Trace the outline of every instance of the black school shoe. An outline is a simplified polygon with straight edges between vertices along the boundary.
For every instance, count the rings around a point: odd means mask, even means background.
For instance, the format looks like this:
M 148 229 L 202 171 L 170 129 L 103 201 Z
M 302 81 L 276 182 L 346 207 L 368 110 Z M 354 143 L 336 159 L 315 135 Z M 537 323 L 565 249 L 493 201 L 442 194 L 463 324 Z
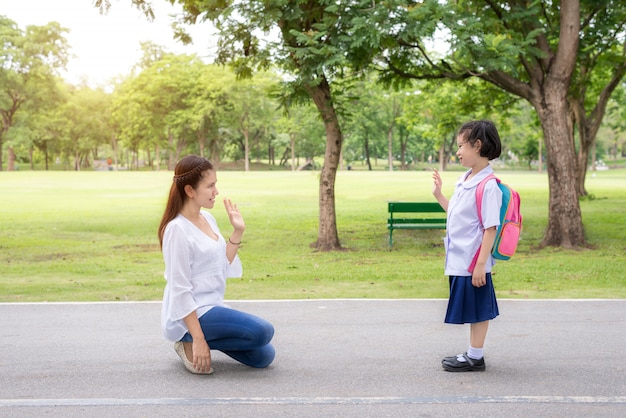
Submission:
M 446 371 L 455 372 L 478 371 L 484 371 L 486 367 L 485 363 L 484 358 L 478 360 L 467 357 L 467 353 L 464 353 L 457 356 L 448 357 L 444 358 L 442 362 L 442 366 Z M 466 361 L 459 361 L 458 357 L 463 357 Z

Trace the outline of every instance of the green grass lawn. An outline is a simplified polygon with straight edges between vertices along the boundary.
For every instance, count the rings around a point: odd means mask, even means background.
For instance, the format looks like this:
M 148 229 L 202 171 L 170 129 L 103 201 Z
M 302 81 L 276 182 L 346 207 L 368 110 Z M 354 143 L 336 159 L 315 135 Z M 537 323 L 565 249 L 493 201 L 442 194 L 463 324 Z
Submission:
M 431 201 L 431 172 L 374 172 L 339 171 L 336 183 L 336 203 L 339 237 L 346 251 L 316 252 L 308 246 L 317 239 L 319 172 L 260 172 L 218 171 L 220 197 L 231 197 L 238 205 L 248 224 L 240 254 L 244 265 L 244 278 L 229 280 L 227 299 L 378 298 L 447 298 L 447 279 L 443 274 L 443 230 L 395 230 L 393 251 L 388 251 L 387 204 L 388 200 Z M 163 288 L 163 267 L 156 232 L 172 177 L 172 172 L 0 172 L 0 302 L 62 301 L 160 300 Z M 626 169 L 599 172 L 587 179 L 587 189 L 595 198 L 581 202 L 589 250 L 537 249 L 547 223 L 548 176 L 532 172 L 497 172 L 500 177 L 521 193 L 524 219 L 523 237 L 514 259 L 498 263 L 494 273 L 497 295 L 506 298 L 626 298 L 623 255 L 626 245 Z M 220 198 L 213 212 L 227 237 L 230 229 Z M 444 192 L 450 196 L 459 171 L 444 173 Z

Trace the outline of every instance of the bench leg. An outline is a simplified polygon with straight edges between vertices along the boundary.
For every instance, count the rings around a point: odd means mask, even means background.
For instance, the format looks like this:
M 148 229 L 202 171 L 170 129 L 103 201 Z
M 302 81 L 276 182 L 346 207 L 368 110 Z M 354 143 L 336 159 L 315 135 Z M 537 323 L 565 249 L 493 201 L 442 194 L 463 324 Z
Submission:
M 391 250 L 393 243 L 392 237 L 393 229 L 394 228 L 390 228 L 389 237 L 389 247 Z

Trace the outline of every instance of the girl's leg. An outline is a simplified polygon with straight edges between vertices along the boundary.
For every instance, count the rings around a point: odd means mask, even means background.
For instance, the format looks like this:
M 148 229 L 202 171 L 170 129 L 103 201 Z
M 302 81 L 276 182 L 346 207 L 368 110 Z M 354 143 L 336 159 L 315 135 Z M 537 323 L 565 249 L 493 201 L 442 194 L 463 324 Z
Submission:
M 489 323 L 489 320 L 476 323 L 472 323 L 470 329 L 470 345 L 466 353 L 444 358 L 442 364 L 444 370 L 454 372 L 477 371 L 484 371 L 486 366 L 483 357 L 483 347 L 487 332 Z
M 483 348 L 487 333 L 489 324 L 489 321 L 482 321 L 484 322 L 472 323 L 470 329 L 470 345 L 475 348 Z
M 274 348 L 270 343 L 274 333 L 274 328 L 268 321 L 250 314 L 228 308 L 214 307 L 200 318 L 200 323 L 210 348 L 221 351 L 238 361 L 249 366 L 260 368 L 266 367 L 273 361 L 275 354 Z

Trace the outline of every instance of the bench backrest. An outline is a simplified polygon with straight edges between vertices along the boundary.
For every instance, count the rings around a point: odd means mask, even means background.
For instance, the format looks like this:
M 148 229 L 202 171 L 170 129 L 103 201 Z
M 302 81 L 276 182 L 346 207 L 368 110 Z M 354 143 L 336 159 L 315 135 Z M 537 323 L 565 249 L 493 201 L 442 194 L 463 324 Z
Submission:
M 446 213 L 439 203 L 435 202 L 388 202 L 388 212 L 392 214 L 392 218 L 394 213 Z

